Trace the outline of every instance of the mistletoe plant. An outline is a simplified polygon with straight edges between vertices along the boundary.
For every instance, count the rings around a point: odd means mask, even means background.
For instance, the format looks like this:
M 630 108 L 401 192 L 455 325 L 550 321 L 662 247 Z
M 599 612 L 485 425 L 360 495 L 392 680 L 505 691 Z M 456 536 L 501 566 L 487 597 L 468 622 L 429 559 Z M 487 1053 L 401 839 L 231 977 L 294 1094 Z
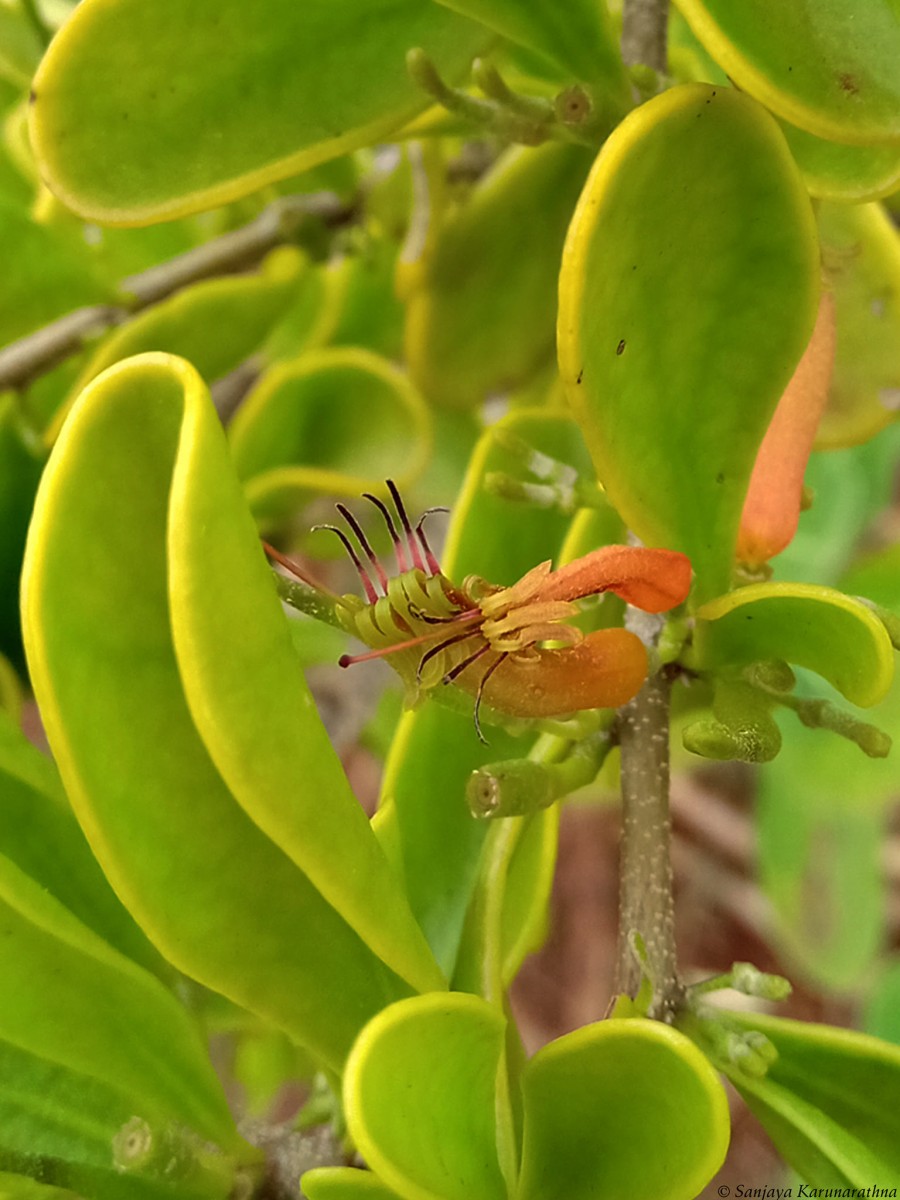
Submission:
M 874 1036 L 771 1015 L 789 985 L 742 962 L 712 981 L 686 979 L 676 954 L 668 812 L 670 716 L 691 756 L 764 764 L 761 845 L 795 857 L 794 834 L 766 834 L 801 793 L 823 803 L 836 775 L 847 780 L 846 829 L 877 830 L 890 738 L 857 712 L 889 697 L 898 627 L 896 549 L 851 565 L 852 546 L 880 500 L 822 488 L 812 510 L 835 516 L 830 565 L 790 578 L 812 445 L 862 447 L 891 424 L 900 377 L 900 242 L 880 199 L 900 187 L 900 12 L 896 0 L 731 3 L 727 0 L 632 0 L 610 14 L 600 0 L 259 0 L 2 0 L 0 26 L 4 140 L 0 162 L 0 229 L 7 262 L 1 364 L 5 591 L 22 571 L 23 662 L 16 613 L 3 611 L 4 648 L 37 699 L 55 766 L 20 734 L 14 666 L 2 671 L 0 859 L 0 1193 L 23 1200 L 190 1200 L 302 1194 L 314 1200 L 692 1200 L 721 1167 L 730 1137 L 725 1075 L 808 1186 L 890 1196 L 900 1187 L 900 1048 Z M 562 798 L 596 778 L 613 751 L 620 761 L 623 824 L 618 980 L 608 1014 L 526 1057 L 507 996 L 545 927 Z M 402 676 L 407 707 L 390 739 L 379 808 L 370 822 L 352 791 L 300 669 L 327 656 L 360 677 L 359 659 L 382 658 Z M 247 1095 L 268 1098 L 288 1079 L 315 1081 L 295 1130 L 280 1131 L 233 1116 L 206 1047 L 211 1033 L 227 1034 Z M 801 926 L 797 866 L 776 906 L 802 969 L 843 982 L 878 950 L 852 912 L 825 966 Z M 323 497 L 336 497 L 355 588 L 332 591 L 326 535 L 307 532 Z M 441 553 L 418 508 L 459 488 Z M 708 999 L 729 986 L 753 999 L 739 1014 Z M 308 1152 L 315 1123 L 332 1125 L 331 1157 Z M 484 403 L 501 395 L 508 411 L 490 424 Z

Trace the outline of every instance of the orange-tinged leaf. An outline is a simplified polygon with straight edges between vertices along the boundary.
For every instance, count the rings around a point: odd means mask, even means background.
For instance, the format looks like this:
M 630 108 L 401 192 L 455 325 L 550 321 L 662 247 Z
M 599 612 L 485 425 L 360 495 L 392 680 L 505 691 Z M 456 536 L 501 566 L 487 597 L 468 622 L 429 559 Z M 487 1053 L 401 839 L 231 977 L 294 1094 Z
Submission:
M 834 298 L 830 292 L 823 292 L 817 320 L 809 343 L 780 401 L 757 455 L 742 514 L 737 550 L 738 559 L 752 565 L 759 565 L 784 549 L 793 539 L 799 521 L 804 473 L 826 402 L 834 364 L 835 338 Z

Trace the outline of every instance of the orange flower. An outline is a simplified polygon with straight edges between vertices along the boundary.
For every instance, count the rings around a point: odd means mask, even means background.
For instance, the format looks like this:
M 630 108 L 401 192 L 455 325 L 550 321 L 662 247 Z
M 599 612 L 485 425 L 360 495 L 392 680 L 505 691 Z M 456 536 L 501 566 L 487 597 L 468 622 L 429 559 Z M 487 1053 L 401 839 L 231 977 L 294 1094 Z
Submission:
M 816 324 L 809 343 L 780 401 L 759 450 L 744 505 L 737 545 L 737 559 L 754 569 L 784 549 L 794 537 L 799 519 L 805 469 L 828 394 L 834 362 L 835 333 L 834 302 L 830 291 L 822 295 Z
M 669 550 L 612 545 L 600 548 L 553 572 L 549 560 L 535 567 L 512 586 L 503 588 L 471 575 L 458 587 L 442 574 L 424 536 L 421 520 L 413 530 L 395 486 L 388 480 L 402 534 L 398 534 L 392 515 L 378 498 L 367 496 L 381 511 L 393 539 L 402 573 L 389 579 L 353 515 L 342 505 L 337 506 L 359 542 L 360 555 L 344 531 L 335 529 L 350 552 L 369 602 L 354 596 L 341 597 L 339 610 L 345 627 L 373 648 L 366 653 L 341 658 L 342 667 L 373 658 L 388 658 L 407 684 L 408 701 L 413 703 L 436 686 L 453 684 L 475 697 L 475 723 L 480 737 L 479 710 L 483 700 L 498 712 L 519 718 L 562 716 L 587 708 L 618 707 L 637 693 L 647 674 L 647 652 L 637 636 L 619 627 L 584 634 L 569 621 L 579 612 L 575 601 L 610 590 L 644 611 L 663 612 L 686 600 L 692 579 L 688 557 Z

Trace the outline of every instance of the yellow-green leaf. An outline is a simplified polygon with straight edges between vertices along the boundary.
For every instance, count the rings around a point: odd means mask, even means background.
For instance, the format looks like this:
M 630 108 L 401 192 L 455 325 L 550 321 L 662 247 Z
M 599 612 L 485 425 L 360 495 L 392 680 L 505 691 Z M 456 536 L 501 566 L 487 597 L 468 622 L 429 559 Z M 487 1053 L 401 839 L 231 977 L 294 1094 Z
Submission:
M 818 301 L 820 266 L 810 203 L 776 123 L 759 105 L 729 88 L 692 84 L 675 88 L 635 110 L 609 138 L 588 179 L 567 238 L 560 278 L 559 357 L 567 392 L 609 497 L 624 519 L 646 543 L 682 551 L 690 557 L 697 575 L 697 600 L 706 599 L 727 589 L 739 517 L 756 452 L 776 404 L 811 334 Z
M 611 1019 L 584 1027 L 543 1047 L 526 1066 L 522 1082 L 525 1118 L 521 1177 L 515 1200 L 545 1200 L 549 1195 L 578 1200 L 693 1200 L 722 1164 L 728 1144 L 730 1122 L 725 1091 L 709 1063 L 686 1037 L 664 1024 L 640 1019 Z
M 424 0 L 345 0 L 327 5 L 271 0 L 263 8 L 237 0 L 198 5 L 191 0 L 88 0 L 78 6 L 52 43 L 33 82 L 32 139 L 42 173 L 55 193 L 79 214 L 110 224 L 144 224 L 223 204 L 359 146 L 377 142 L 425 106 L 427 97 L 417 92 L 406 71 L 405 54 L 410 47 L 423 46 L 447 77 L 458 76 L 490 38 L 485 28 Z
M 893 677 L 893 648 L 884 626 L 866 605 L 833 589 L 815 585 L 772 582 L 751 585 L 729 593 L 698 608 L 695 635 L 695 662 L 703 670 L 740 667 L 755 662 L 779 660 L 810 668 L 828 680 L 851 702 L 867 708 L 885 697 Z
M 852 143 L 900 140 L 900 25 L 895 0 L 867 0 L 866 4 L 849 6 L 844 0 L 817 0 L 814 5 L 786 3 L 781 0 L 757 0 L 752 4 L 737 4 L 730 0 L 678 0 L 678 6 L 700 41 L 736 84 L 788 121 L 819 136 Z

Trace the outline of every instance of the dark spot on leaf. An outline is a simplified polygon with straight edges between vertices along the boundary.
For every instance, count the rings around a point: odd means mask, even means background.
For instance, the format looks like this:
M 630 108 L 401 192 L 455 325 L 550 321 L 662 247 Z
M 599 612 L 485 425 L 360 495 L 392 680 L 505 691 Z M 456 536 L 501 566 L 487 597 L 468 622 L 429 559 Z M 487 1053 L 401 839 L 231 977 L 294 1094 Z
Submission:
M 723 484 L 725 480 L 725 475 L 723 471 L 719 471 L 716 476 L 716 484 Z
M 626 345 L 626 339 L 621 339 L 618 344 L 616 350 L 616 355 L 619 356 L 624 352 Z
M 584 372 L 583 366 L 579 371 L 576 378 L 576 384 L 580 385 L 582 383 Z
M 859 86 L 854 76 L 847 72 L 839 74 L 838 79 L 841 88 L 847 95 L 857 95 L 859 92 Z
M 37 93 L 33 88 L 29 93 L 29 103 L 33 105 L 37 99 Z

